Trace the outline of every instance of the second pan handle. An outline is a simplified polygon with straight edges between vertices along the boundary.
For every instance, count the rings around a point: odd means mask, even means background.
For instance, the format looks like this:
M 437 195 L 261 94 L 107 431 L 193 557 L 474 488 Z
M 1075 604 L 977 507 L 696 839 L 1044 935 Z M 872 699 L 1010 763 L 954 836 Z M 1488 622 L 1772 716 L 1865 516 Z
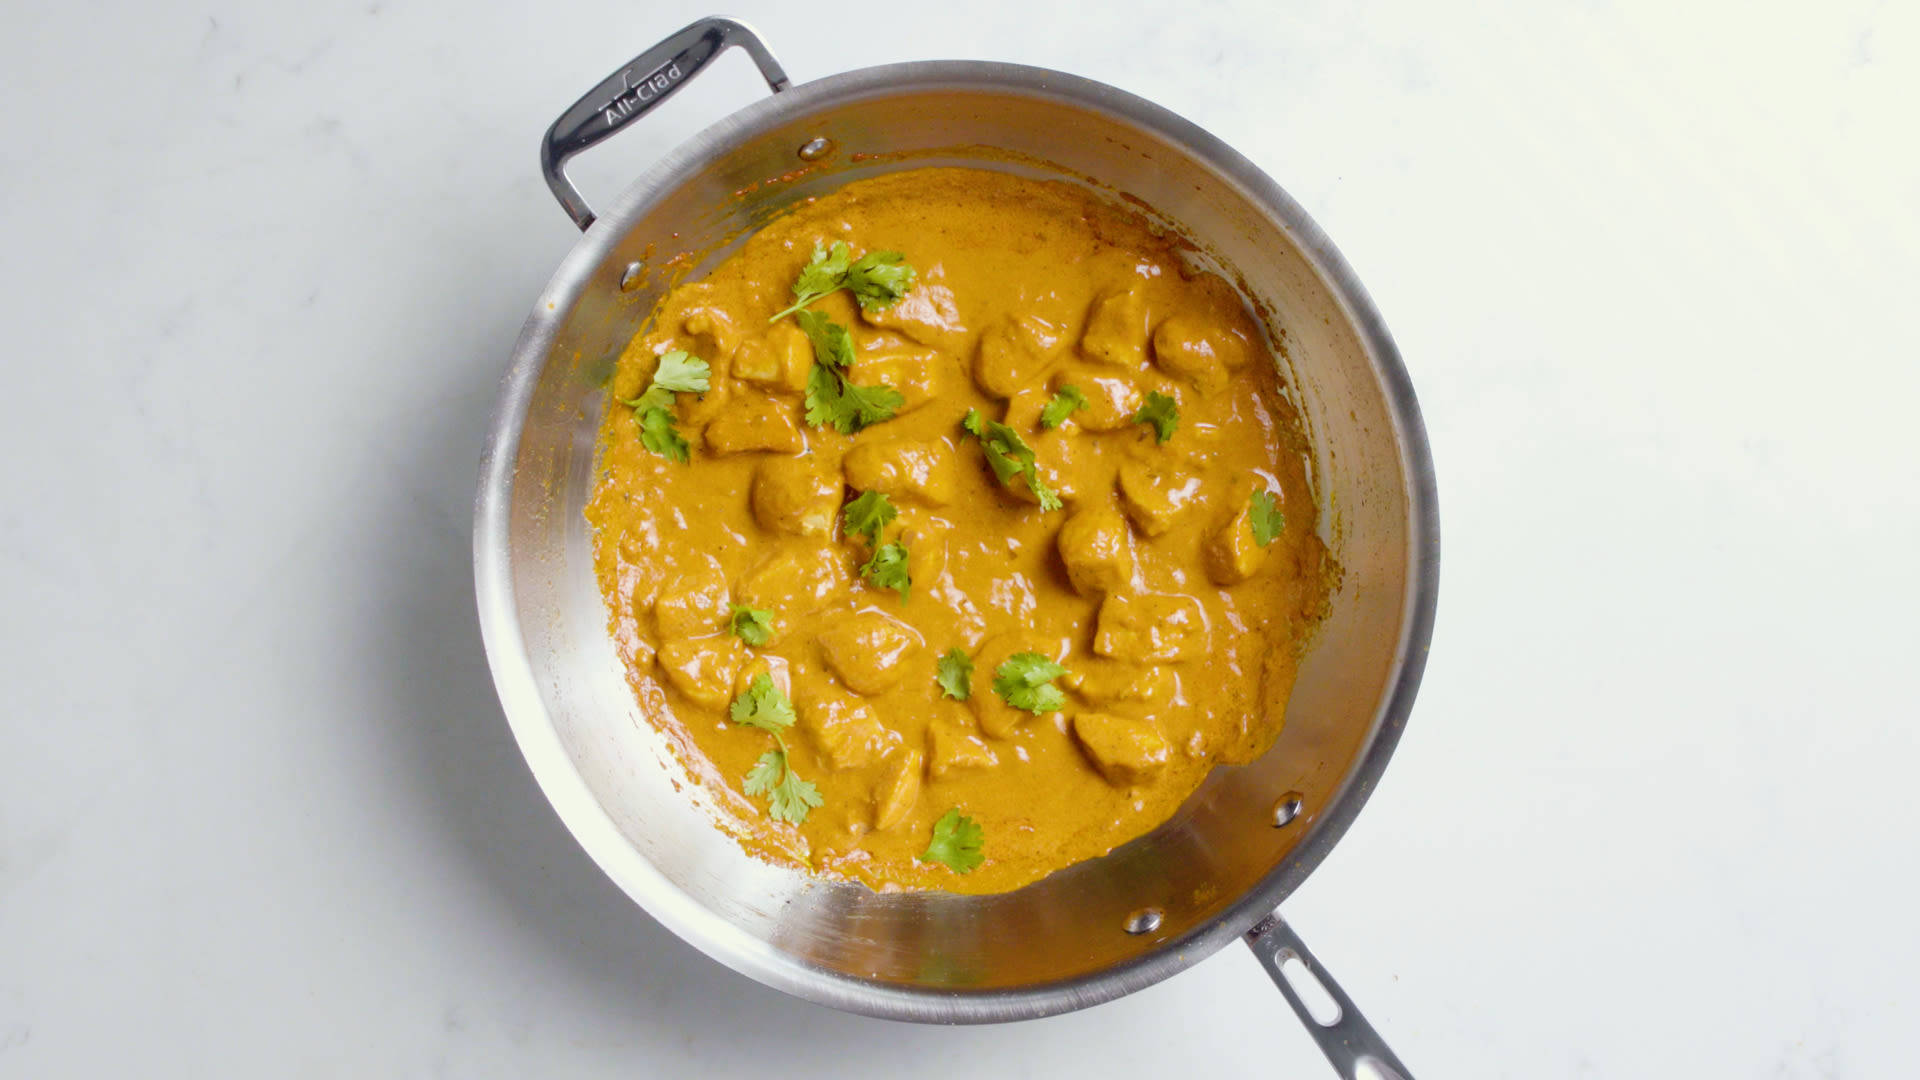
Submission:
M 708 17 L 689 25 L 644 52 L 602 81 L 560 116 L 548 130 L 541 144 L 541 169 L 554 195 L 581 230 L 587 230 L 596 217 L 564 172 L 567 160 L 623 128 L 670 97 L 728 47 L 742 47 L 753 59 L 772 92 L 781 92 L 791 85 L 783 69 L 762 40 L 745 24 L 725 17 Z
M 1247 933 L 1245 940 L 1340 1076 L 1346 1080 L 1366 1080 L 1367 1076 L 1384 1080 L 1411 1080 L 1411 1074 L 1287 923 L 1275 912 Z M 1315 1016 L 1283 970 L 1284 964 L 1296 960 L 1303 965 L 1306 973 L 1323 988 L 1336 1006 L 1337 1015 L 1325 1022 Z

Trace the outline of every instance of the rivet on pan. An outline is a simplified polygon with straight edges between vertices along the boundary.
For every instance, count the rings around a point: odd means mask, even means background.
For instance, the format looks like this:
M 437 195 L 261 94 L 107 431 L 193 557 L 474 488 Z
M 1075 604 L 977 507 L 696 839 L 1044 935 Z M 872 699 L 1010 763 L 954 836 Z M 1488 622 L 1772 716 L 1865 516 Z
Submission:
M 1130 914 L 1123 925 L 1126 932 L 1135 935 L 1151 933 L 1161 925 L 1163 914 L 1158 908 L 1142 908 Z
M 1302 796 L 1296 792 L 1289 792 L 1276 803 L 1273 813 L 1273 822 L 1275 827 L 1283 827 L 1293 822 L 1299 815 L 1303 807 Z
M 628 264 L 623 272 L 620 281 L 620 287 L 622 291 L 630 291 L 638 286 L 642 271 L 642 265 L 636 261 Z
M 833 152 L 835 145 L 833 141 L 824 137 L 815 137 L 802 145 L 798 151 L 798 156 L 803 160 L 811 162 L 818 161 L 825 158 Z

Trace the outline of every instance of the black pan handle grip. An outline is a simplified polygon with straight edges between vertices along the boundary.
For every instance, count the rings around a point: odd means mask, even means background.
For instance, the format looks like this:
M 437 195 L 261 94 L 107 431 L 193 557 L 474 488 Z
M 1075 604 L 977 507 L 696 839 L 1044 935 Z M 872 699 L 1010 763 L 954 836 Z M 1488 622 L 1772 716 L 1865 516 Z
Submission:
M 728 47 L 741 47 L 752 57 L 772 92 L 779 93 L 791 85 L 783 69 L 756 33 L 743 23 L 726 17 L 709 17 L 694 22 L 638 56 L 597 85 L 559 117 L 548 130 L 541 145 L 541 169 L 554 196 L 581 230 L 587 230 L 596 217 L 564 172 L 568 159 L 606 138 L 668 99 Z

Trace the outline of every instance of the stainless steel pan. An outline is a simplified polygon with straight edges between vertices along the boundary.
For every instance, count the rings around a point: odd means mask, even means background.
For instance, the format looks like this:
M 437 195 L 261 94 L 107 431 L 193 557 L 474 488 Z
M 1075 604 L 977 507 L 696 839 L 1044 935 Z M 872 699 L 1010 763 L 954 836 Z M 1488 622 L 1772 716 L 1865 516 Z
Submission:
M 539 783 L 588 854 L 646 911 L 708 955 L 766 984 L 839 1009 L 918 1022 L 975 1023 L 1038 1017 L 1105 1002 L 1163 979 L 1243 936 L 1338 1068 L 1350 1075 L 1363 1066 L 1406 1072 L 1275 911 L 1346 830 L 1378 780 L 1406 720 L 1426 657 L 1435 604 L 1438 548 L 1434 480 L 1425 434 L 1406 372 L 1376 310 L 1330 242 L 1275 183 L 1234 150 L 1168 111 L 1108 86 L 1047 70 L 993 63 L 935 62 L 871 67 L 792 87 L 769 50 L 741 23 L 709 18 L 678 32 L 604 81 L 558 120 L 543 143 L 543 168 L 555 194 L 584 233 L 541 296 L 518 341 L 486 446 L 475 521 L 476 587 L 486 646 L 505 713 Z M 697 253 L 696 273 L 726 256 L 742 234 L 800 200 L 889 169 L 953 162 L 1083 177 L 1152 206 L 1240 279 L 1283 343 L 1287 378 L 1309 426 L 1324 537 L 1345 571 L 1330 612 L 1302 665 L 1282 736 L 1257 763 L 1216 770 L 1171 820 L 1141 839 L 1007 895 L 879 894 L 858 885 L 820 881 L 751 858 L 711 823 L 711 808 L 628 693 L 594 578 L 586 519 L 607 367 L 669 284 L 658 263 L 679 253 Z M 718 122 L 656 164 L 598 218 L 563 173 L 568 158 L 644 115 L 732 45 L 752 56 L 774 94 Z M 1293 958 L 1340 1006 L 1332 1022 L 1315 1021 L 1281 969 Z

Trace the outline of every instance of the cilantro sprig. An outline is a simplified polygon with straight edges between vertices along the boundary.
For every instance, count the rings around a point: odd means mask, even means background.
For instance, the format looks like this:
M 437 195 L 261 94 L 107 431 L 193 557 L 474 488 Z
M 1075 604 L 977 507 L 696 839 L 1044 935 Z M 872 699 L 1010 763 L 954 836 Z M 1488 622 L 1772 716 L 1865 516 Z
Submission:
M 869 559 L 859 568 L 862 576 L 874 589 L 896 589 L 904 606 L 910 594 L 909 551 L 901 539 L 882 544 L 880 538 L 885 528 L 897 518 L 898 510 L 884 492 L 866 490 L 847 504 L 843 511 L 843 523 L 846 533 L 851 536 L 862 536 L 872 550 Z
M 690 444 L 678 432 L 671 412 L 665 408 L 635 409 L 642 444 L 646 449 L 671 461 L 684 464 L 690 462 Z
M 973 663 L 970 657 L 958 647 L 953 647 L 937 661 L 936 681 L 947 698 L 964 701 L 970 698 Z
M 810 260 L 797 277 L 792 287 L 797 302 L 770 318 L 769 323 L 804 309 L 818 299 L 844 288 L 853 293 L 863 310 L 881 310 L 900 300 L 912 287 L 917 273 L 899 251 L 871 251 L 854 261 L 846 241 L 837 241 L 828 248 L 817 244 Z
M 782 733 L 796 721 L 792 703 L 765 672 L 754 677 L 747 690 L 732 702 L 729 717 L 736 723 L 766 731 L 774 737 L 776 748 L 762 755 L 746 775 L 743 789 L 748 796 L 768 795 L 770 817 L 797 825 L 802 824 L 811 810 L 822 805 L 823 800 L 815 785 L 798 777 L 791 767 L 789 750 Z
M 1068 673 L 1064 666 L 1037 652 L 1021 652 L 1011 656 L 997 668 L 993 688 L 1009 706 L 1038 715 L 1062 709 L 1066 702 L 1064 692 L 1051 681 Z
M 898 511 L 886 494 L 878 491 L 866 491 L 848 503 L 842 512 L 845 531 L 851 535 L 864 535 L 870 545 L 877 545 L 882 529 L 897 518 Z
M 852 292 L 864 311 L 883 309 L 898 301 L 911 288 L 916 272 L 899 251 L 874 251 L 854 260 L 845 241 L 837 241 L 829 248 L 817 244 L 812 257 L 791 286 L 797 302 L 770 318 L 771 323 L 791 314 L 809 339 L 816 357 L 805 386 L 806 423 L 815 427 L 830 426 L 846 436 L 892 417 L 906 403 L 901 393 L 884 384 L 869 386 L 852 383 L 845 373 L 855 359 L 850 331 L 821 313 L 805 309 L 810 303 L 843 288 Z
M 675 350 L 662 355 L 646 390 L 635 399 L 618 399 L 633 409 L 643 447 L 676 463 L 687 463 L 690 459 L 688 442 L 678 433 L 671 410 L 677 392 L 706 393 L 710 388 L 710 365 L 683 350 Z
M 808 337 L 815 355 L 815 362 L 809 373 L 805 394 L 806 422 L 813 427 L 830 426 L 844 434 L 852 434 L 868 426 L 891 418 L 905 403 L 904 396 L 886 384 L 868 386 L 852 383 L 844 371 L 854 362 L 854 351 L 849 331 L 823 314 L 802 309 L 794 317 Z
M 1042 511 L 1059 510 L 1063 505 L 1058 495 L 1039 477 L 1035 453 L 1014 428 L 1002 422 L 987 420 L 975 409 L 970 409 L 962 421 L 962 427 L 979 440 L 986 459 L 1000 483 L 1004 485 L 1016 477 L 1024 476 Z
M 1083 392 L 1076 386 L 1067 384 L 1061 386 L 1043 408 L 1040 417 L 1042 427 L 1049 430 L 1057 428 L 1071 413 L 1087 407 L 1088 403 Z
M 1286 521 L 1284 513 L 1277 507 L 1275 498 L 1270 492 L 1262 490 L 1254 492 L 1250 501 L 1250 519 L 1255 541 L 1261 547 L 1266 547 L 1284 531 Z
M 782 731 L 792 725 L 796 718 L 792 703 L 773 681 L 769 674 L 762 672 L 751 681 L 747 690 L 731 703 L 729 714 L 733 722 L 765 731 L 780 737 Z
M 1146 396 L 1146 401 L 1133 418 L 1134 422 L 1150 425 L 1155 430 L 1157 443 L 1164 443 L 1171 438 L 1178 425 L 1179 417 L 1176 399 L 1150 390 Z
M 750 646 L 763 647 L 770 641 L 773 630 L 773 612 L 752 608 L 746 605 L 735 604 L 729 619 L 729 630 L 737 637 Z
M 969 873 L 984 862 L 982 851 L 984 831 L 978 823 L 963 814 L 956 808 L 951 808 L 936 821 L 928 848 L 919 856 L 919 861 L 940 863 L 961 874 Z
M 868 561 L 861 568 L 861 574 L 870 585 L 877 589 L 891 588 L 898 592 L 902 606 L 908 602 L 910 591 L 910 580 L 908 550 L 903 542 L 898 540 L 876 547 Z

